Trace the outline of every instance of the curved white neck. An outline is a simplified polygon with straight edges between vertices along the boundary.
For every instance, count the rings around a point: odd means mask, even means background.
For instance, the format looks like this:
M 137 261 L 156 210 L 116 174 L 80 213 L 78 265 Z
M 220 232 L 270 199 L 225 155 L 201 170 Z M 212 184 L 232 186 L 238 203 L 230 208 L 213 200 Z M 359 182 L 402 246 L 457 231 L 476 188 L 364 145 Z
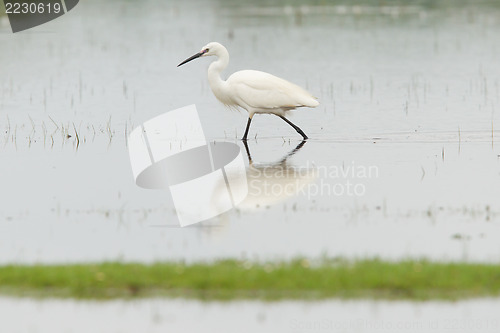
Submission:
M 218 55 L 218 59 L 210 64 L 208 71 L 208 78 L 210 86 L 212 90 L 218 98 L 217 93 L 222 87 L 225 81 L 221 79 L 220 74 L 227 66 L 229 62 L 229 55 L 227 50 L 224 47 Z

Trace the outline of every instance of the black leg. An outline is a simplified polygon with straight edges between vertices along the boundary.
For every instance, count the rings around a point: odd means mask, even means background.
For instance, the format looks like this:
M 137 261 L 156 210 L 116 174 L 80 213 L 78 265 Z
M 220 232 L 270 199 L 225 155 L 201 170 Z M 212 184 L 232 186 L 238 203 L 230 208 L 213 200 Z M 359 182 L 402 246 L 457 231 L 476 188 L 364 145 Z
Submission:
M 245 132 L 243 137 L 242 140 L 245 141 L 247 140 L 247 137 L 249 130 L 252 118 L 250 117 L 249 116 Z
M 247 155 L 249 162 L 249 164 L 252 164 L 253 163 L 251 155 L 249 149 L 248 145 L 246 140 L 243 140 L 243 143 L 245 147 Z
M 297 131 L 302 136 L 304 140 L 308 139 L 307 135 L 297 126 L 283 116 L 279 115 L 278 116 L 282 119 Z

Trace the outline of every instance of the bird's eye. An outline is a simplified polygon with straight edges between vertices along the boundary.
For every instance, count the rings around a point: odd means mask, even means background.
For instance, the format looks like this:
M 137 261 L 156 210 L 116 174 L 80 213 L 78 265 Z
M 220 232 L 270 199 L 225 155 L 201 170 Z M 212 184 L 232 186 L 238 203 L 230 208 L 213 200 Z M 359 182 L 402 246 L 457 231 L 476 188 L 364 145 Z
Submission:
M 208 53 L 209 52 L 209 48 L 208 48 L 204 50 L 204 53 Z

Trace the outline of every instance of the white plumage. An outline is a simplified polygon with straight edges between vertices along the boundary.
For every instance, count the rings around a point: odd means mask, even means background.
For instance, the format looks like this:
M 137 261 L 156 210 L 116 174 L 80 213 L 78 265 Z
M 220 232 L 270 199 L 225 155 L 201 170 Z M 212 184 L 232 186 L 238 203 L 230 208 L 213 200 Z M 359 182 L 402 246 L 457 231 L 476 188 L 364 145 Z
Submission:
M 232 107 L 240 107 L 248 111 L 249 117 L 246 129 L 242 140 L 246 140 L 251 121 L 255 113 L 262 113 L 275 114 L 281 118 L 291 126 L 306 139 L 308 138 L 301 129 L 285 118 L 286 112 L 301 107 L 315 107 L 319 105 L 318 101 L 308 92 L 302 88 L 285 80 L 265 72 L 250 70 L 244 70 L 233 73 L 226 81 L 221 79 L 220 74 L 227 66 L 229 61 L 229 56 L 228 52 L 224 46 L 216 42 L 211 42 L 202 48 L 200 52 L 187 59 L 178 65 L 179 66 L 197 58 L 205 56 L 216 56 L 218 59 L 210 64 L 208 71 L 208 78 L 211 89 L 218 100 L 227 106 Z
M 255 110 L 292 109 L 303 106 L 316 107 L 319 103 L 312 95 L 300 87 L 283 79 L 264 72 L 251 70 L 243 70 L 235 73 L 229 77 L 226 83 L 234 93 L 233 98 L 238 99 L 243 103 L 249 106 L 249 108 Z

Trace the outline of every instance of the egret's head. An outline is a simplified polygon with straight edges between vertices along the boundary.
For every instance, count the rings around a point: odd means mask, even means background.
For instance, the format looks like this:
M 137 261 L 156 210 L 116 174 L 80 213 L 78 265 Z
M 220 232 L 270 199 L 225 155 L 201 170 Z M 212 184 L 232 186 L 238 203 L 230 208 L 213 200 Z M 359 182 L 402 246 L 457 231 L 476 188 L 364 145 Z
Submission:
M 221 50 L 225 49 L 224 46 L 217 42 L 211 42 L 209 43 L 203 47 L 201 51 L 199 51 L 203 53 L 202 57 L 203 56 L 211 56 L 218 55 Z
M 177 67 L 178 67 L 184 64 L 200 57 L 209 56 L 217 56 L 224 50 L 225 50 L 224 46 L 217 42 L 211 42 L 206 45 L 196 54 L 187 59 L 180 63 Z

